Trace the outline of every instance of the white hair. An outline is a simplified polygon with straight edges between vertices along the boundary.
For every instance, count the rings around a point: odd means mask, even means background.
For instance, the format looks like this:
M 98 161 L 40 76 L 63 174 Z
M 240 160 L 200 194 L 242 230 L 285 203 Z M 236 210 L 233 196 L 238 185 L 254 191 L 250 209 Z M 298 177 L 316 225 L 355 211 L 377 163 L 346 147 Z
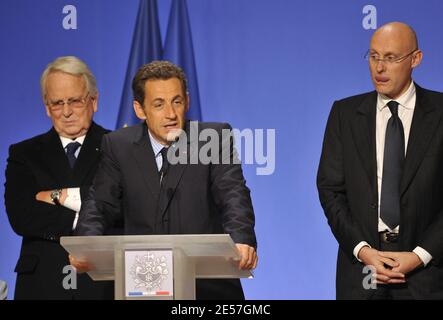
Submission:
M 75 76 L 82 76 L 86 84 L 88 91 L 92 97 L 96 97 L 98 92 L 96 84 L 96 81 L 94 76 L 86 64 L 80 59 L 74 56 L 64 56 L 56 59 L 47 65 L 40 79 L 41 93 L 44 101 L 46 97 L 46 84 L 47 78 L 50 73 L 57 72 L 61 72 Z

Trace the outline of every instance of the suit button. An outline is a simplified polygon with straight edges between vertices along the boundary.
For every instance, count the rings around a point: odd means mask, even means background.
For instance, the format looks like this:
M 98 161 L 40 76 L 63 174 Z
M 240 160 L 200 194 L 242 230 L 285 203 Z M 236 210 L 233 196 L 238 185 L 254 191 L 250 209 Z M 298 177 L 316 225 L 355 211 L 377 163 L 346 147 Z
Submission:
M 369 206 L 373 209 L 376 210 L 377 208 L 377 204 L 375 203 L 373 203 Z

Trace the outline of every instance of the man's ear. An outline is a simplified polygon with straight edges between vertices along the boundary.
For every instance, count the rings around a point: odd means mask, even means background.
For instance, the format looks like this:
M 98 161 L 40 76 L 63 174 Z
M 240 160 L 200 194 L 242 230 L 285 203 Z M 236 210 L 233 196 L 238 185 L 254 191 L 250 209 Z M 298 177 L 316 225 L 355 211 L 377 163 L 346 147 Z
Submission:
M 421 50 L 418 50 L 413 56 L 411 67 L 414 68 L 418 66 L 421 62 L 423 57 L 423 54 Z
M 190 100 L 189 93 L 187 93 L 186 98 L 186 100 L 185 113 L 189 111 L 190 105 Z
M 44 104 L 47 116 L 51 118 L 51 115 L 49 107 L 47 103 L 46 96 L 44 96 L 43 99 Z
M 98 103 L 99 93 L 97 92 L 95 97 L 93 97 L 93 102 L 92 100 L 93 106 L 93 111 L 96 112 L 97 112 L 98 108 Z
M 49 107 L 45 104 L 46 113 L 49 118 L 52 118 Z
M 146 115 L 143 107 L 139 102 L 134 100 L 133 103 L 133 105 L 134 111 L 137 117 L 141 120 L 146 120 Z

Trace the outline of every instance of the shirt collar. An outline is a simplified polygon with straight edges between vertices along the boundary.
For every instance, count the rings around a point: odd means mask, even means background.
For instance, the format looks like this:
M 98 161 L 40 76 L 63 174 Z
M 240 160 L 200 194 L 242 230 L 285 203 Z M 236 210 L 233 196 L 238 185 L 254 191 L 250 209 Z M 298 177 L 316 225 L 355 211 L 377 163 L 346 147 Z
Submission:
M 165 146 L 159 142 L 154 138 L 149 130 L 148 128 L 148 130 L 149 136 L 151 144 L 155 157 L 157 157 L 161 150 L 165 147 L 168 147 L 166 146 Z
M 68 144 L 72 142 L 77 142 L 83 145 L 86 135 L 82 135 L 84 136 L 77 137 L 76 139 L 72 139 L 60 136 L 59 136 L 62 143 L 64 150 Z
M 407 109 L 412 110 L 415 108 L 415 103 L 413 103 L 416 92 L 416 89 L 413 81 L 411 81 L 411 83 L 407 90 L 399 97 L 394 101 L 396 101 L 403 107 Z M 387 103 L 394 100 L 382 94 L 378 94 L 377 103 L 377 107 L 381 112 L 386 106 L 387 108 Z

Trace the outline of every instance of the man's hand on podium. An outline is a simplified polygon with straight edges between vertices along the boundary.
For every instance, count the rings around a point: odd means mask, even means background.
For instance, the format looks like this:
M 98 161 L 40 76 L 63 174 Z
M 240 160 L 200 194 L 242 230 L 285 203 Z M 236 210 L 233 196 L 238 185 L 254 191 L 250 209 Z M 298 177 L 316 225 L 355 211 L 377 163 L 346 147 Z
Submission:
M 258 261 L 258 256 L 257 256 L 255 248 L 250 246 L 246 244 L 238 244 L 237 242 L 236 246 L 239 251 L 241 255 L 241 259 L 239 263 L 239 269 L 249 270 L 254 269 L 255 269 Z
M 70 265 L 74 267 L 76 269 L 77 273 L 84 273 L 92 270 L 93 268 L 93 267 L 90 263 L 86 261 L 82 261 L 76 260 L 73 256 L 69 255 L 69 257 Z

